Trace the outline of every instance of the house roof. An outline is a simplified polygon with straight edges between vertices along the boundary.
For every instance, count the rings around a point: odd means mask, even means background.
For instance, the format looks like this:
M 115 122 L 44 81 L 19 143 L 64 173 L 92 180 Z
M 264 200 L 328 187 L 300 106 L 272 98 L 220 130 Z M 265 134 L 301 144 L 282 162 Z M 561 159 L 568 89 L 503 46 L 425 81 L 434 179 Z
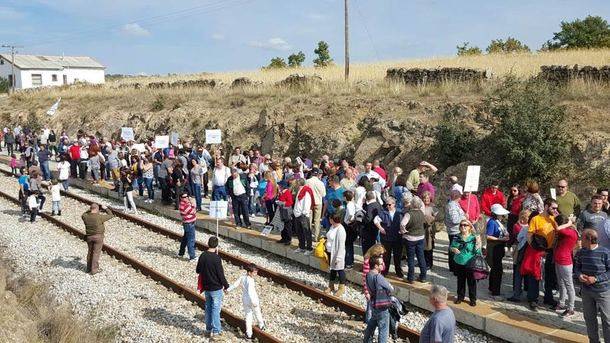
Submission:
M 61 70 L 65 68 L 88 68 L 103 69 L 106 67 L 90 57 L 84 56 L 57 56 L 35 55 L 23 55 L 17 54 L 14 56 L 15 60 L 15 66 L 21 69 L 44 69 Z M 0 54 L 1 57 L 11 63 L 11 54 Z

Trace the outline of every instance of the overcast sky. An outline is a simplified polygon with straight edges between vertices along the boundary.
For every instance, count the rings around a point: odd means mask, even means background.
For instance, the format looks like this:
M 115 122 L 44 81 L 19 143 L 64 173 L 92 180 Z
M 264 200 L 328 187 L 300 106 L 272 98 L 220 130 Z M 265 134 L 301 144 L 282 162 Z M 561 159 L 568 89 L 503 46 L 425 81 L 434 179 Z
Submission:
M 95 58 L 108 67 L 107 73 L 178 73 L 254 69 L 266 64 L 271 57 L 282 56 L 301 50 L 307 55 L 306 64 L 311 64 L 316 43 L 323 39 L 330 44 L 332 57 L 339 62 L 343 60 L 343 0 L 281 1 L 277 0 L 96 0 L 0 0 L 0 44 L 12 43 L 25 46 L 20 51 L 28 54 L 87 55 Z M 597 14 L 610 21 L 610 0 L 372 0 L 351 0 L 351 46 L 352 62 L 363 62 L 453 55 L 457 44 L 467 41 L 484 49 L 491 39 L 515 37 L 536 49 L 559 29 L 560 22 Z

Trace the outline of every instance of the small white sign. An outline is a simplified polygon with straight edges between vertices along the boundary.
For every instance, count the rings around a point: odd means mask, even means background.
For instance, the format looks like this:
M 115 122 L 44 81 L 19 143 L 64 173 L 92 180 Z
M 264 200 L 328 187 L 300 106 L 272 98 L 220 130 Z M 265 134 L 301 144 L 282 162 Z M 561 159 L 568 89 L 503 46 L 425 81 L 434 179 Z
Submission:
M 217 219 L 225 219 L 227 218 L 228 208 L 228 202 L 226 201 L 211 201 L 210 204 L 210 211 L 209 213 L 210 217 Z
M 121 138 L 127 142 L 136 140 L 135 139 L 135 137 L 134 133 L 133 128 L 129 127 L 122 127 L 121 130 Z
M 219 129 L 214 129 L 212 130 L 205 130 L 206 145 L 207 144 L 221 144 L 221 130 Z
M 273 228 L 272 226 L 268 225 L 264 227 L 261 233 L 261 235 L 266 236 L 270 234 Z
M 142 153 L 146 152 L 146 148 L 144 143 L 139 143 L 141 144 L 134 144 L 132 147 L 132 149 L 136 149 L 138 152 Z
M 550 188 L 550 192 L 551 198 L 555 200 L 557 199 L 556 196 L 556 189 L 554 188 Z
M 170 135 L 170 144 L 174 146 L 178 146 L 179 134 L 180 133 L 174 132 L 173 131 Z
M 46 113 L 48 114 L 46 115 L 53 116 L 55 114 L 58 109 L 61 100 L 61 96 L 51 107 Z
M 166 136 L 155 136 L 155 147 L 159 149 L 168 148 L 169 146 L 169 136 L 165 135 Z
M 481 167 L 477 165 L 472 165 L 467 167 L 467 170 L 466 177 L 463 189 L 464 192 L 477 192 L 478 190 L 479 185 L 480 171 Z

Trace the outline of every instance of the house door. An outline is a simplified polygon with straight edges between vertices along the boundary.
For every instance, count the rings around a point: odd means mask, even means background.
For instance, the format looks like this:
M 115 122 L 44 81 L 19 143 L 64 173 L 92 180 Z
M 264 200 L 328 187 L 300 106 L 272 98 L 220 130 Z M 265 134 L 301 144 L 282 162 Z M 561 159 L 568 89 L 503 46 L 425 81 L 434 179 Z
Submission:
M 67 85 L 68 82 L 67 75 L 63 75 L 63 84 L 66 85 Z

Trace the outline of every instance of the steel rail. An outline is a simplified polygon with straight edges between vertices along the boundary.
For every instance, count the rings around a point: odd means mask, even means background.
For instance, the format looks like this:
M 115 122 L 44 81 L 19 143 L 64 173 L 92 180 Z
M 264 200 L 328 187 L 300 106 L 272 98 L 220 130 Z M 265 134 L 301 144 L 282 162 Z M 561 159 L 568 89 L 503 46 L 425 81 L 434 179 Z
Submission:
M 176 282 L 164 275 L 156 271 L 152 268 L 105 243 L 104 242 L 102 250 L 109 255 L 139 271 L 144 275 L 160 283 L 167 288 L 180 295 L 204 309 L 205 307 L 205 298 L 190 288 Z M 86 235 L 78 229 L 46 213 L 39 212 L 39 216 L 58 227 L 82 240 L 86 240 Z M 244 333 L 246 328 L 245 320 L 222 308 L 221 315 L 230 326 L 241 328 Z M 262 342 L 274 343 L 283 342 L 257 327 L 253 327 L 253 335 Z M 0 191 L 0 196 L 18 205 L 22 205 L 19 200 L 1 190 Z M 121 212 L 112 212 L 120 216 Z M 1 171 L 5 174 L 7 172 Z
M 263 277 L 271 279 L 275 283 L 283 285 L 292 290 L 301 292 L 308 297 L 318 301 L 330 307 L 336 308 L 347 314 L 359 317 L 364 319 L 365 313 L 364 309 L 351 303 L 334 296 L 327 294 L 320 290 L 311 286 L 301 283 L 281 274 L 258 265 L 258 274 Z M 161 226 L 147 221 L 133 215 L 118 211 L 112 211 L 116 216 L 141 226 L 149 230 L 179 242 L 182 240 L 183 235 L 167 229 Z M 405 338 L 412 342 L 419 342 L 420 333 L 401 324 L 398 327 L 398 337 Z M 251 263 L 242 258 L 224 251 L 218 250 L 219 255 L 225 260 L 229 261 L 231 264 L 243 267 Z M 62 191 L 62 194 L 77 201 L 90 205 L 95 202 L 73 193 Z M 196 247 L 202 250 L 207 250 L 207 245 L 196 240 Z M 6 175 L 15 176 L 9 171 L 0 169 L 0 172 Z M 83 189 L 77 186 L 73 186 L 79 188 Z

